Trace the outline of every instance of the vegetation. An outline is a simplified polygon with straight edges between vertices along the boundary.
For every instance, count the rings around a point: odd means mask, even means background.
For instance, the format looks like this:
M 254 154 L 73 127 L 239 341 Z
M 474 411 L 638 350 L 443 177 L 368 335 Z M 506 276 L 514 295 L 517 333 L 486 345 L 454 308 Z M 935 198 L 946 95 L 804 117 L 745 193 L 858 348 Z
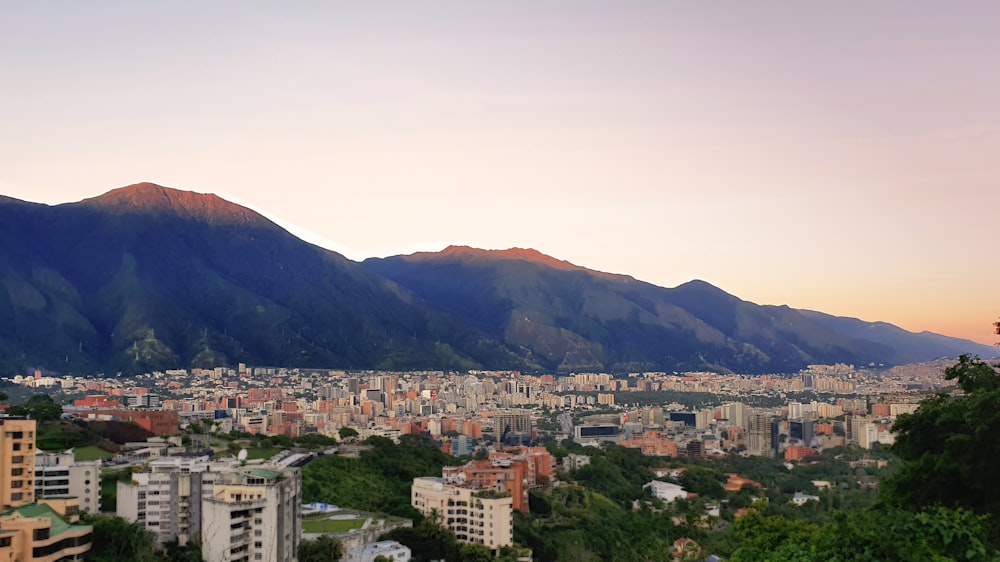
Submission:
M 616 447 L 584 448 L 570 442 L 547 444 L 553 455 L 586 454 L 591 464 L 561 478 L 561 487 L 529 493 L 530 514 L 515 513 L 514 542 L 532 549 L 535 561 L 588 560 L 643 560 L 700 559 L 712 553 L 734 561 L 767 560 L 784 561 L 943 560 L 983 561 L 997 559 L 1000 544 L 995 513 L 1000 513 L 1000 493 L 990 488 L 999 470 L 993 462 L 1000 450 L 993 437 L 1000 424 L 1000 371 L 981 361 L 964 357 L 945 374 L 958 385 L 957 392 L 926 399 L 914 414 L 901 416 L 894 427 L 899 433 L 894 448 L 863 450 L 853 446 L 831 449 L 789 468 L 782 460 L 734 455 L 708 459 L 668 459 L 645 457 L 635 450 Z M 376 437 L 358 459 L 326 457 L 306 466 L 303 487 L 306 501 L 327 501 L 346 506 L 410 516 L 408 484 L 414 477 L 440 474 L 441 467 L 457 460 L 439 452 L 427 438 L 406 437 L 398 446 Z M 452 535 L 433 521 L 418 519 L 416 527 L 395 530 L 388 536 L 411 547 L 418 559 L 475 560 L 481 554 L 455 543 Z M 698 496 L 666 503 L 652 497 L 642 486 L 654 478 L 653 469 L 665 466 L 684 468 L 677 482 Z M 756 482 L 736 491 L 723 490 L 730 472 Z M 820 498 L 798 506 L 790 501 L 798 491 Z M 875 468 L 871 459 L 891 459 L 890 469 Z M 719 518 L 706 516 L 707 508 L 718 509 Z
M 312 540 L 304 540 L 300 542 L 298 550 L 298 558 L 299 562 L 335 562 L 341 559 L 343 552 L 343 545 L 337 539 L 324 535 Z
M 74 448 L 75 459 L 79 461 L 102 460 L 112 458 L 114 455 L 94 445 L 86 445 L 86 446 Z
M 360 528 L 364 525 L 365 518 L 339 519 L 330 519 L 327 515 L 320 518 L 315 518 L 303 519 L 302 524 L 303 533 L 341 533 Z
M 904 461 L 902 469 L 888 481 L 891 500 L 900 505 L 927 507 L 938 505 L 953 508 L 967 508 L 977 513 L 1000 514 L 1000 491 L 995 484 L 1000 476 L 1000 466 L 996 461 L 1000 456 L 1000 443 L 995 432 L 1000 426 L 1000 374 L 996 368 L 978 359 L 962 356 L 959 363 L 945 370 L 946 379 L 956 381 L 961 394 L 939 394 L 922 402 L 916 413 L 900 416 L 894 427 L 898 435 L 892 451 Z
M 317 433 L 310 433 L 297 437 L 293 440 L 296 445 L 307 448 L 312 448 L 331 447 L 337 445 L 337 441 L 330 437 Z
M 867 508 L 841 510 L 823 525 L 790 520 L 784 516 L 753 514 L 736 523 L 737 546 L 731 558 L 736 561 L 758 559 L 809 561 L 891 560 L 928 561 L 957 560 L 976 561 L 997 560 L 1000 543 L 995 515 L 1000 504 L 1000 496 L 991 486 L 1000 471 L 993 463 L 999 448 L 992 435 L 1000 419 L 1000 371 L 981 360 L 963 356 L 956 365 L 945 370 L 946 379 L 957 381 L 959 393 L 942 393 L 923 401 L 916 413 L 900 416 L 893 428 L 899 433 L 892 451 L 900 460 L 900 468 L 887 478 L 881 496 Z
M 442 466 L 459 463 L 458 459 L 445 454 L 426 436 L 401 436 L 399 446 L 387 438 L 373 437 L 365 441 L 366 449 L 362 451 L 358 459 L 338 456 L 324 456 L 310 463 L 303 469 L 303 498 L 305 502 L 324 502 L 360 510 L 386 513 L 420 520 L 420 515 L 410 505 L 410 485 L 415 477 L 440 475 Z
M 62 409 L 61 405 L 55 402 L 51 396 L 44 394 L 37 394 L 32 396 L 25 403 L 10 406 L 7 410 L 7 414 L 14 416 L 29 416 L 41 423 L 58 420 L 62 417 Z

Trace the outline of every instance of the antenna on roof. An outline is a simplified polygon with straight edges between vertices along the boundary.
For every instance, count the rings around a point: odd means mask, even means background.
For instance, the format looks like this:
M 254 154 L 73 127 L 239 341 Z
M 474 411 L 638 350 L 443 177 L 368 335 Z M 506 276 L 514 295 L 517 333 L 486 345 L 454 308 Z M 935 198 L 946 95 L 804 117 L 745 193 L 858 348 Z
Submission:
M 237 455 L 237 459 L 241 461 L 245 461 L 248 457 L 248 453 L 247 449 L 243 448 L 245 449 L 241 449 Z

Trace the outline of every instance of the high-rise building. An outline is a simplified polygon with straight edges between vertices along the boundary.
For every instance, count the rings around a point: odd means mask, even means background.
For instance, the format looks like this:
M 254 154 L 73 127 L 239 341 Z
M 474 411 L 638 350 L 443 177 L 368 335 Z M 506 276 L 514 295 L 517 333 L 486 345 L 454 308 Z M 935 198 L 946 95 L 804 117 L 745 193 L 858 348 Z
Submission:
M 730 425 L 736 426 L 742 428 L 746 428 L 748 422 L 747 417 L 749 413 L 749 409 L 745 404 L 736 402 L 726 404 L 721 408 L 722 417 L 728 420 Z
M 773 456 L 772 418 L 767 413 L 755 412 L 750 414 L 748 418 L 747 447 L 749 455 L 762 456 Z
M 277 562 L 292 561 L 296 557 L 300 533 L 301 476 L 298 469 L 267 466 L 244 467 L 236 460 L 210 461 L 208 457 L 192 458 L 167 457 L 150 462 L 142 472 L 133 473 L 131 482 L 118 482 L 117 514 L 130 522 L 142 524 L 160 544 L 175 540 L 182 546 L 192 541 L 200 542 L 204 559 L 221 561 L 258 560 Z
M 7 509 L 33 503 L 35 499 L 34 481 L 36 420 L 18 417 L 0 417 L 0 509 Z
M 494 417 L 494 436 L 497 441 L 507 445 L 523 445 L 530 444 L 533 426 L 530 413 L 526 411 L 518 410 L 497 413 Z
M 800 441 L 807 446 L 811 445 L 815 438 L 814 424 L 812 420 L 806 419 L 789 419 L 789 437 Z
M 193 458 L 168 457 L 152 461 L 140 472 L 133 473 L 130 482 L 117 482 L 117 515 L 130 522 L 139 524 L 152 534 L 158 544 L 175 541 L 183 547 L 192 541 L 199 542 L 201 535 L 201 498 L 210 494 L 217 472 L 236 469 L 233 464 L 224 462 L 211 463 L 207 457 Z
M 256 468 L 246 472 L 232 472 L 219 475 L 210 494 L 202 500 L 202 530 L 201 541 L 202 555 L 206 560 L 239 561 L 292 562 L 296 560 L 301 531 L 301 477 L 297 470 L 274 470 L 267 468 Z

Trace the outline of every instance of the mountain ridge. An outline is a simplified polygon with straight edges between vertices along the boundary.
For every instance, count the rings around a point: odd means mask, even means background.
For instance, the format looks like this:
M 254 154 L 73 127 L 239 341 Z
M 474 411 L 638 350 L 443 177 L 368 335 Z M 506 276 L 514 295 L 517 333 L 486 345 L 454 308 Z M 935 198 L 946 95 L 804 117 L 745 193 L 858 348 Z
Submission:
M 0 368 L 11 370 L 39 366 L 75 371 L 131 371 L 239 362 L 321 368 L 507 368 L 527 370 L 715 370 L 753 373 L 790 372 L 814 362 L 901 362 L 921 355 L 912 349 L 913 336 L 882 328 L 871 339 L 855 324 L 810 315 L 791 308 L 755 305 L 699 279 L 668 289 L 627 276 L 596 271 L 524 247 L 493 251 L 453 245 L 444 250 L 356 262 L 298 239 L 262 215 L 218 197 L 143 182 L 78 202 L 51 206 L 0 197 L 0 289 Z M 924 353 L 968 347 L 951 337 L 918 338 Z

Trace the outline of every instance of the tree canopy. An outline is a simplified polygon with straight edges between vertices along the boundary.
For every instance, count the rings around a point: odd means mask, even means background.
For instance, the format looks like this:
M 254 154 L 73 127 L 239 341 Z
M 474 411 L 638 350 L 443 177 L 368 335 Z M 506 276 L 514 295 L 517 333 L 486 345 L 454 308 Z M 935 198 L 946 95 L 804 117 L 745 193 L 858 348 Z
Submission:
M 1000 456 L 1000 372 L 980 359 L 962 356 L 957 364 L 945 370 L 945 379 L 956 381 L 959 392 L 941 393 L 923 401 L 915 413 L 900 416 L 893 427 L 898 433 L 891 451 L 903 461 L 899 471 L 887 481 L 886 497 L 898 505 L 921 508 L 939 505 L 952 508 L 966 508 L 981 514 L 1000 513 L 1000 489 L 995 484 L 1000 476 L 1000 465 L 996 461 Z
M 17 405 L 10 406 L 7 411 L 8 414 L 18 416 L 29 416 L 39 422 L 53 421 L 60 419 L 62 412 L 62 406 L 55 402 L 51 396 L 42 394 L 38 394 L 30 397 L 25 403 Z

